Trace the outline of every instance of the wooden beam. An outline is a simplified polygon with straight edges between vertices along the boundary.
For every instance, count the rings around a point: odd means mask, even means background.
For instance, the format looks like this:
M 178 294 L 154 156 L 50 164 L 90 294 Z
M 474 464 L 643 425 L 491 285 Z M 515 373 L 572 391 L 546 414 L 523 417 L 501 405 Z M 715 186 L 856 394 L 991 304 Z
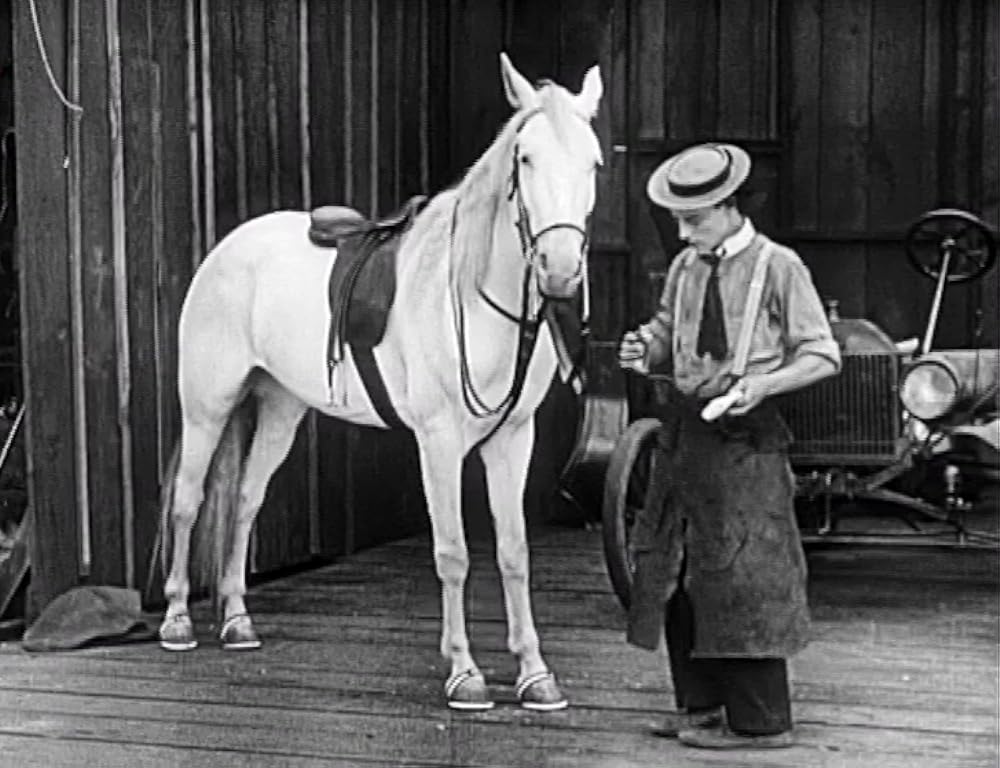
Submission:
M 342 69 L 343 75 L 343 130 L 344 192 L 343 203 L 357 207 L 354 174 L 354 131 L 355 91 L 353 66 L 355 34 L 354 35 L 355 0 L 345 0 L 343 10 L 343 26 L 344 24 Z
M 85 431 L 80 439 L 86 449 L 86 486 L 93 504 L 88 526 L 81 529 L 81 538 L 87 537 L 90 581 L 101 584 L 124 584 L 123 510 L 121 435 L 117 429 L 101 427 L 118 422 L 119 394 L 115 304 L 114 256 L 112 222 L 112 152 L 107 35 L 104 0 L 81 0 L 80 27 L 81 52 L 80 97 L 86 116 L 81 125 L 82 284 L 83 308 L 80 332 L 86 381 L 80 383 L 78 396 L 85 397 L 86 419 L 78 419 Z M 85 510 L 81 503 L 81 518 Z
M 304 0 L 269 0 L 267 26 L 268 86 L 271 96 L 269 100 L 269 132 L 272 142 L 272 199 L 274 208 L 300 210 L 303 206 L 303 136 L 308 134 L 307 119 L 303 111 L 303 95 L 300 89 L 308 77 L 308 68 L 303 69 L 302 59 L 307 41 L 303 41 L 300 14 L 307 6 Z M 306 94 L 306 109 L 308 105 L 308 94 Z
M 212 47 L 210 0 L 201 0 L 200 5 L 201 104 L 202 108 L 202 157 L 204 184 L 203 192 L 204 210 L 204 251 L 205 255 L 215 245 L 216 237 L 214 150 L 214 142 L 211 53 Z
M 132 373 L 130 355 L 129 298 L 127 245 L 126 236 L 125 155 L 122 59 L 118 0 L 105 0 L 105 19 L 107 27 L 108 93 L 108 112 L 111 131 L 111 197 L 112 247 L 114 270 L 115 335 L 117 352 L 118 413 L 117 424 L 120 437 L 122 500 L 122 518 L 121 523 L 124 557 L 124 583 L 130 586 L 134 583 L 133 520 L 134 510 L 131 421 L 131 403 Z
M 27 617 L 29 621 L 53 598 L 78 582 L 79 558 L 73 425 L 74 421 L 70 332 L 69 286 L 66 257 L 68 242 L 66 170 L 66 114 L 49 81 L 31 13 L 37 11 L 37 30 L 53 73 L 65 73 L 66 8 L 61 0 L 44 3 L 14 5 L 15 123 L 19 145 L 17 155 L 18 252 L 22 255 L 19 273 L 23 359 L 27 408 L 26 429 L 27 479 L 35 526 L 31 544 L 32 577 L 28 596 Z
M 308 47 L 306 62 L 308 69 L 308 140 L 310 185 L 309 208 L 314 204 L 343 203 L 351 198 L 348 189 L 352 172 L 349 136 L 351 129 L 351 2 L 347 0 L 338 8 L 323 0 L 309 0 Z M 316 495 L 311 547 L 325 557 L 343 552 L 345 517 L 349 512 L 346 491 L 346 478 L 349 467 L 345 451 L 347 425 L 313 415 L 308 417 L 309 429 L 314 429 L 315 456 L 308 461 L 315 462 Z
M 234 8 L 233 16 L 234 34 L 234 57 L 237 83 L 242 82 L 242 103 L 237 108 L 237 120 L 242 129 L 237 135 L 238 142 L 242 138 L 245 154 L 238 166 L 238 171 L 242 168 L 245 192 L 240 192 L 246 201 L 247 209 L 241 212 L 240 221 L 265 213 L 272 207 L 271 188 L 271 163 L 269 132 L 268 66 L 266 52 L 266 10 L 263 3 L 242 3 Z
M 246 60 L 255 58 L 255 54 L 244 51 L 244 47 L 249 43 L 243 37 L 246 26 L 241 9 L 246 11 L 247 6 L 240 6 L 232 10 L 232 45 L 230 59 L 233 65 L 234 92 L 235 152 L 236 204 L 236 225 L 248 219 L 250 208 L 247 177 L 248 171 L 247 148 L 247 75 Z M 261 84 L 250 82 L 250 94 L 254 94 Z M 259 126 L 250 132 L 253 138 L 259 138 Z M 220 38 L 219 53 L 225 52 L 223 40 Z M 255 156 L 260 145 L 251 153 Z M 255 109 L 250 109 L 251 115 L 255 115 Z M 225 60 L 222 54 L 220 62 Z
M 450 63 L 451 47 L 451 11 L 449 3 L 425 0 L 425 24 L 427 32 L 427 47 L 425 58 L 426 123 L 427 177 L 426 190 L 440 190 L 454 180 L 451 153 L 450 111 L 453 88 Z
M 349 51 L 345 49 L 345 27 L 348 22 L 348 8 L 334 8 L 324 0 L 310 0 L 308 7 L 308 45 L 305 61 L 308 68 L 308 81 L 304 91 L 308 98 L 307 140 L 309 156 L 310 206 L 342 202 L 347 199 L 344 189 L 346 143 L 344 139 L 345 122 L 350 106 L 345 97 L 349 57 Z
M 205 248 L 205 240 L 203 232 L 203 211 L 201 201 L 201 161 L 199 135 L 206 129 L 201 118 L 200 86 L 199 51 L 206 41 L 199 36 L 199 13 L 206 3 L 198 3 L 198 12 L 195 7 L 197 0 L 186 0 L 185 9 L 185 34 L 187 71 L 186 84 L 186 97 L 188 130 L 190 214 L 191 233 L 190 244 L 190 260 L 192 272 L 198 268 Z M 202 59 L 209 54 L 202 52 Z
M 368 206 L 369 216 L 378 217 L 382 203 L 379 182 L 379 156 L 381 151 L 385 151 L 385 147 L 380 146 L 380 103 L 387 97 L 380 90 L 379 30 L 380 26 L 386 23 L 380 16 L 380 0 L 371 0 L 369 8 L 369 51 L 367 72 L 368 110 L 368 124 L 367 129 L 369 149 L 368 160 L 368 180 L 370 201 Z
M 351 82 L 345 101 L 345 159 L 349 168 L 347 204 L 368 215 L 376 215 L 377 192 L 374 188 L 373 157 L 376 145 L 377 117 L 374 105 L 378 96 L 373 92 L 373 82 L 377 87 L 377 69 L 374 56 L 377 49 L 373 44 L 375 13 L 372 7 L 377 0 L 350 0 L 349 18 L 345 20 L 350 41 L 346 48 L 345 71 Z
M 69 235 L 69 282 L 71 329 L 71 352 L 73 368 L 74 436 L 76 461 L 77 507 L 80 549 L 80 576 L 86 576 L 90 574 L 91 560 L 90 517 L 88 479 L 88 410 L 86 406 L 86 379 L 83 300 L 82 168 L 84 161 L 82 149 L 80 114 L 71 115 L 69 123 L 68 209 Z M 80 102 L 81 17 L 79 0 L 73 0 L 68 10 L 68 96 L 75 104 Z
M 298 0 L 299 25 L 298 32 L 299 79 L 298 86 L 299 109 L 300 173 L 302 209 L 312 210 L 312 194 L 309 85 L 310 75 L 309 0 Z M 307 455 L 306 470 L 308 489 L 308 543 L 310 556 L 317 557 L 322 553 L 321 525 L 319 503 L 320 494 L 319 483 L 319 436 L 316 411 L 311 408 L 306 417 L 306 427 Z
M 430 42 L 430 29 L 428 0 L 420 0 L 419 7 L 420 29 L 418 49 L 419 63 L 419 107 L 418 112 L 420 168 L 419 181 L 419 189 L 428 195 L 432 194 L 430 129 L 432 122 L 430 100 L 430 71 L 431 65 Z

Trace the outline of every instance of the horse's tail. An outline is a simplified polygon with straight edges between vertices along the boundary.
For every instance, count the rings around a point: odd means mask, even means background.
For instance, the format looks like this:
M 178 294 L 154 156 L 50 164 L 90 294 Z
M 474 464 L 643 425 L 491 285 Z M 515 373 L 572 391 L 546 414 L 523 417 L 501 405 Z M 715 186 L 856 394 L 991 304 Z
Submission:
M 189 574 L 193 593 L 209 593 L 218 609 L 218 585 L 235 522 L 243 463 L 248 448 L 255 408 L 254 397 L 248 396 L 233 409 L 222 432 L 204 481 L 205 494 L 192 535 L 189 564 Z M 161 492 L 160 549 L 160 567 L 165 581 L 172 563 L 174 486 L 180 459 L 180 443 L 177 444 L 167 468 Z

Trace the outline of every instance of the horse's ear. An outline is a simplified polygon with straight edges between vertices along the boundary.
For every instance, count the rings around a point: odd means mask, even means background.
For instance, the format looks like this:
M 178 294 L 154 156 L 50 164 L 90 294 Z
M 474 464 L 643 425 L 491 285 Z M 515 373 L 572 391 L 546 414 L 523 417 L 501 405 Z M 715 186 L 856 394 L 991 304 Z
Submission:
M 576 97 L 576 107 L 580 114 L 590 120 L 596 115 L 603 92 L 603 87 L 598 64 L 594 65 L 586 73 L 581 91 Z
M 534 108 L 537 102 L 537 96 L 535 90 L 527 79 L 516 70 L 506 53 L 501 52 L 500 56 L 502 77 L 505 93 L 509 103 L 516 110 Z

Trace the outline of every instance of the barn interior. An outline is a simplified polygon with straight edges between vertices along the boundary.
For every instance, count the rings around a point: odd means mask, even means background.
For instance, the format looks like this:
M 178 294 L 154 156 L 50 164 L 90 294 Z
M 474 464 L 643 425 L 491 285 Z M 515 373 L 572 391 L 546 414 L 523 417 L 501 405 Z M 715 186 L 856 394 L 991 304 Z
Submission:
M 286 764 L 327 766 L 470 765 L 699 765 L 689 754 L 649 737 L 649 719 L 668 709 L 671 684 L 662 659 L 624 647 L 622 608 L 608 578 L 599 518 L 608 450 L 626 420 L 656 413 L 654 388 L 618 373 L 613 356 L 619 335 L 653 310 L 677 239 L 672 226 L 645 203 L 644 180 L 662 157 L 693 141 L 716 136 L 745 143 L 754 158 L 755 222 L 800 252 L 832 314 L 875 324 L 893 344 L 922 336 L 936 285 L 907 263 L 906 230 L 924 211 L 951 206 L 975 213 L 995 234 L 1000 223 L 1000 2 L 863 0 L 703 2 L 676 0 L 413 0 L 34 0 L 0 0 L 0 626 L 0 761 L 22 766 Z M 607 92 L 597 126 L 605 156 L 593 225 L 592 416 L 605 417 L 587 425 L 582 401 L 556 382 L 537 416 L 539 438 L 525 502 L 531 528 L 538 622 L 573 704 L 567 716 L 544 719 L 509 706 L 515 703 L 482 467 L 474 456 L 465 463 L 463 509 L 473 551 L 470 621 L 500 695 L 496 712 L 464 719 L 442 713 L 438 643 L 439 586 L 434 578 L 418 464 L 411 438 L 309 418 L 269 495 L 254 538 L 249 601 L 260 614 L 266 648 L 249 662 L 209 650 L 177 660 L 144 643 L 33 657 L 15 642 L 46 603 L 73 586 L 115 584 L 141 591 L 152 623 L 163 600 L 155 553 L 161 480 L 177 435 L 175 323 L 185 288 L 204 253 L 240 221 L 272 208 L 347 202 L 373 216 L 452 183 L 481 153 L 509 113 L 496 64 L 505 49 L 524 74 L 577 86 L 588 65 L 600 62 Z M 998 559 L 946 525 L 915 532 L 914 518 L 860 503 L 809 549 L 816 641 L 793 668 L 803 747 L 784 756 L 748 756 L 744 765 L 977 766 L 996 762 Z M 934 347 L 992 353 L 1000 346 L 998 268 L 979 279 L 947 286 Z M 1000 512 L 995 494 L 962 514 L 995 539 Z M 88 117 L 78 123 L 56 96 L 41 53 L 42 45 L 56 81 Z M 597 445 L 582 473 L 567 488 L 564 469 Z M 823 506 L 803 508 L 803 524 L 823 527 Z M 201 628 L 212 627 L 211 605 L 194 606 Z

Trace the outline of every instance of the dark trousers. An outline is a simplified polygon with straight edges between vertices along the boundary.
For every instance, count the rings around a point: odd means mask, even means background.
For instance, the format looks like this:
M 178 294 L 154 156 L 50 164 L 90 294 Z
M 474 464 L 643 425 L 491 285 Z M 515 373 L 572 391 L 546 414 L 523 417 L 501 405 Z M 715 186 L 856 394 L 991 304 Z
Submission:
M 782 733 L 792 728 L 786 660 L 782 658 L 692 658 L 691 653 L 695 641 L 694 608 L 683 586 L 683 567 L 676 591 L 667 603 L 665 633 L 677 706 L 689 710 L 725 707 L 728 725 L 733 732 L 757 735 Z

